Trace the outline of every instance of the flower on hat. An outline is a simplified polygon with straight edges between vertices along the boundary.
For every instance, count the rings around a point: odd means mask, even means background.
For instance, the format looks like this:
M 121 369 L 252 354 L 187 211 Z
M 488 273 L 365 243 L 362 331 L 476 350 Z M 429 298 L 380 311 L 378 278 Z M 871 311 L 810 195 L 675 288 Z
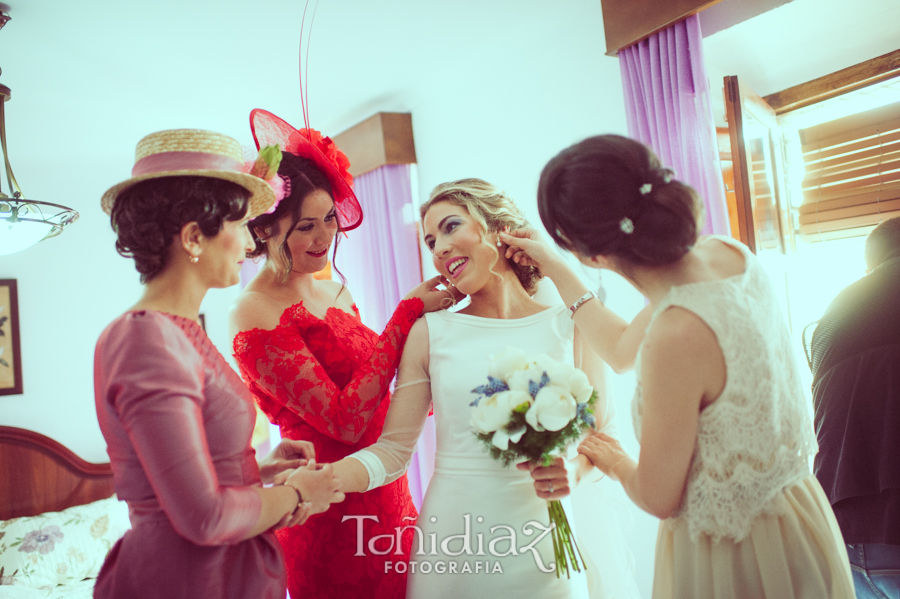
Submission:
M 337 146 L 329 136 L 323 136 L 318 130 L 305 128 L 298 130 L 292 135 L 284 149 L 285 151 L 300 154 L 297 150 L 301 142 L 294 136 L 299 136 L 310 143 L 320 151 L 338 171 L 342 177 L 351 188 L 353 187 L 353 177 L 349 171 L 350 163 L 348 158 Z
M 282 153 L 279 145 L 269 145 L 259 151 L 257 157 L 253 160 L 245 161 L 241 171 L 264 180 L 272 189 L 275 195 L 275 201 L 265 214 L 273 213 L 282 199 L 289 193 L 289 188 L 284 178 L 278 175 L 278 169 L 282 160 Z

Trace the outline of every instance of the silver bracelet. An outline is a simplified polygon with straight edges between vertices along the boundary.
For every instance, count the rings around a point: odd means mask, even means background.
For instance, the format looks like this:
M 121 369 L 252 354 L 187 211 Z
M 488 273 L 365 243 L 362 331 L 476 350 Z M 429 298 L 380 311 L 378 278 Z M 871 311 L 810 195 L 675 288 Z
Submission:
M 570 315 L 573 319 L 576 312 L 584 303 L 594 298 L 598 298 L 597 294 L 593 291 L 588 291 L 576 301 L 573 305 L 569 307 L 570 311 Z

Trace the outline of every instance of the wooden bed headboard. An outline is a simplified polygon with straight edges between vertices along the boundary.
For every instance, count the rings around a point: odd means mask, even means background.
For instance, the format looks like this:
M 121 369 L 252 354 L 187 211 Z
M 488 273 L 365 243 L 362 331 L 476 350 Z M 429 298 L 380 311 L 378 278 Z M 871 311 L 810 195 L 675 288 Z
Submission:
M 32 431 L 12 427 L 0 426 L 0 520 L 36 515 L 40 513 L 56 511 L 110 497 L 114 492 L 112 471 L 109 463 L 93 463 L 87 462 L 53 439 Z

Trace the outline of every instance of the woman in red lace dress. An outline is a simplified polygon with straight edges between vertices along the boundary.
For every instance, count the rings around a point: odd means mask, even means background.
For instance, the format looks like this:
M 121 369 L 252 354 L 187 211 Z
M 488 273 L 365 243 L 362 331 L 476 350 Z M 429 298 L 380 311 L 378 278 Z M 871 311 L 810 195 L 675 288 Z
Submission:
M 266 255 L 264 266 L 239 297 L 231 318 L 235 357 L 242 375 L 261 408 L 286 438 L 313 442 L 319 462 L 334 462 L 375 442 L 381 433 L 389 402 L 388 387 L 394 375 L 409 329 L 421 314 L 450 303 L 449 292 L 435 290 L 438 278 L 422 283 L 401 302 L 381 336 L 364 326 L 348 289 L 335 281 L 314 279 L 314 274 L 324 269 L 337 232 L 356 227 L 363 216 L 343 171 L 349 165 L 330 140 L 313 131 L 308 139 L 271 114 L 256 110 L 251 118 L 258 144 L 278 143 L 285 151 L 279 171 L 290 191 L 271 213 L 255 218 L 249 225 L 257 243 L 254 255 Z M 281 529 L 276 533 L 285 553 L 289 591 L 294 598 L 399 598 L 405 597 L 406 577 L 386 570 L 385 563 L 409 554 L 412 534 L 403 535 L 402 547 L 391 546 L 396 527 L 414 524 L 417 515 L 404 477 L 374 492 L 348 495 L 344 503 L 310 519 L 302 526 Z M 367 540 L 376 535 L 388 535 L 376 549 L 389 555 L 376 555 L 367 547 L 357 548 L 360 516 Z

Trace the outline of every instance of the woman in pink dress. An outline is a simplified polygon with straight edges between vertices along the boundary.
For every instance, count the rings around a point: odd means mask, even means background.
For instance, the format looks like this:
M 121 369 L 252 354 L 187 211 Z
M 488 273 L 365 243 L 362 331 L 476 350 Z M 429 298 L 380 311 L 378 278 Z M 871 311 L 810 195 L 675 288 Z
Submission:
M 422 284 L 402 300 L 381 336 L 363 325 L 349 291 L 337 281 L 315 279 L 314 274 L 324 269 L 338 233 L 357 227 L 363 214 L 349 183 L 348 161 L 331 141 L 313 130 L 297 130 L 269 112 L 257 110 L 250 114 L 257 145 L 278 144 L 285 150 L 279 172 L 290 192 L 271 213 L 262 215 L 249 223 L 257 244 L 254 255 L 266 255 L 265 265 L 240 296 L 231 319 L 236 361 L 258 404 L 286 438 L 311 441 L 321 462 L 334 462 L 374 442 L 380 435 L 389 403 L 388 386 L 393 378 L 408 332 L 421 314 L 453 303 L 451 292 L 434 290 L 438 277 Z M 406 577 L 387 570 L 384 564 L 408 557 L 412 537 L 406 534 L 403 545 L 385 556 L 359 552 L 356 530 L 359 519 L 369 535 L 394 535 L 396 528 L 413 524 L 417 516 L 405 476 L 373 493 L 349 495 L 342 505 L 312 518 L 303 526 L 288 527 L 277 531 L 287 562 L 288 589 L 294 597 L 402 599 L 406 591 Z
M 273 191 L 261 178 L 242 172 L 241 147 L 231 138 L 207 131 L 179 130 L 151 134 L 138 143 L 132 178 L 111 188 L 101 201 L 118 235 L 117 250 L 134 258 L 146 292 L 134 307 L 114 320 L 101 335 L 95 351 L 95 400 L 100 427 L 107 442 L 118 498 L 128 502 L 132 527 L 109 552 L 95 586 L 94 597 L 285 598 L 284 564 L 272 528 L 299 524 L 343 497 L 336 489 L 330 466 L 315 469 L 311 445 L 287 441 L 257 465 L 250 442 L 255 416 L 252 400 L 241 380 L 220 355 L 197 322 L 200 304 L 208 288 L 237 284 L 244 253 L 253 246 L 246 222 L 276 201 Z M 269 488 L 260 486 L 280 473 L 287 483 Z

